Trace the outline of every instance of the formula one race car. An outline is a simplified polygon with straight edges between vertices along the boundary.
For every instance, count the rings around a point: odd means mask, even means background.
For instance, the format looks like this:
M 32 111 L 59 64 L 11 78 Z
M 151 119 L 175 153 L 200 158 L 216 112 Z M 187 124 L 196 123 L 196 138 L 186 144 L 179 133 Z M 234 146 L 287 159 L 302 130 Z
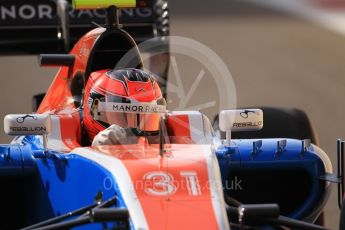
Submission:
M 118 25 L 118 8 L 150 7 L 157 2 L 163 11 L 167 7 L 160 1 L 134 0 L 88 1 L 74 1 L 75 7 L 92 9 L 102 7 L 106 8 L 107 23 L 105 27 L 99 27 L 87 33 L 78 40 L 69 54 L 40 55 L 40 65 L 61 67 L 49 89 L 41 102 L 37 100 L 39 106 L 36 114 L 9 114 L 4 119 L 5 133 L 16 136 L 10 145 L 0 145 L 0 173 L 2 205 L 0 228 L 5 229 L 113 229 L 230 229 L 246 229 L 250 227 L 268 229 L 326 229 L 313 224 L 322 211 L 330 193 L 330 180 L 338 182 L 339 178 L 331 178 L 332 167 L 326 153 L 308 140 L 276 138 L 264 139 L 231 139 L 232 132 L 246 132 L 263 129 L 263 111 L 259 109 L 224 110 L 219 113 L 219 129 L 225 133 L 225 141 L 217 137 L 208 118 L 198 111 L 168 111 L 161 116 L 159 136 L 129 136 L 126 143 L 119 145 L 90 146 L 85 140 L 82 122 L 83 95 L 86 81 L 92 72 L 105 69 L 112 69 L 126 52 L 134 49 L 137 55 L 127 68 L 143 68 L 135 40 Z M 344 143 L 339 141 L 339 157 L 342 152 Z M 41 7 L 41 16 L 49 12 Z M 12 15 L 8 9 L 6 15 Z

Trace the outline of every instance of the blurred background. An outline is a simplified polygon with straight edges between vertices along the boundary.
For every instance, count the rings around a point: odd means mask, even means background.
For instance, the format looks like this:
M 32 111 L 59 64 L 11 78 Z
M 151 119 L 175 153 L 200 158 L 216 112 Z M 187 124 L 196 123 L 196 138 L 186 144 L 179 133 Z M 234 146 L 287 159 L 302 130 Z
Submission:
M 206 45 L 217 53 L 223 60 L 232 73 L 237 91 L 237 103 L 238 107 L 263 106 L 294 107 L 305 110 L 319 136 L 321 148 L 327 152 L 335 166 L 336 138 L 345 138 L 345 108 L 344 104 L 345 96 L 345 29 L 345 1 L 335 0 L 288 0 L 251 0 L 245 1 L 215 0 L 211 1 L 189 0 L 174 0 L 170 2 L 171 35 L 178 35 L 192 38 Z M 37 57 L 25 57 L 11 56 L 0 58 L 1 81 L 0 88 L 1 95 L 0 102 L 1 106 L 0 113 L 1 118 L 8 113 L 30 113 L 32 109 L 32 95 L 46 91 L 57 69 L 39 68 Z M 336 185 L 326 209 L 326 226 L 332 229 L 338 229 L 339 217 L 339 211 L 336 202 Z M 207 83 L 201 82 L 199 86 L 200 92 L 208 90 Z M 5 143 L 11 139 L 2 134 L 0 138 L 1 143 Z M 187 63 L 182 63 L 182 67 L 188 68 Z

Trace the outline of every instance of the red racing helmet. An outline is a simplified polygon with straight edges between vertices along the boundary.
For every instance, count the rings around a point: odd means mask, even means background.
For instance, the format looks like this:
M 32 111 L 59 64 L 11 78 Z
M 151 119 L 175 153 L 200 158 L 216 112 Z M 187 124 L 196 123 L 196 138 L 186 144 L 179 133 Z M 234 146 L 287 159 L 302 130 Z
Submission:
M 157 132 L 159 129 L 160 118 L 161 114 L 166 112 L 166 103 L 163 97 L 159 86 L 153 74 L 142 70 L 129 68 L 130 69 L 113 70 L 103 70 L 91 73 L 85 88 L 84 103 L 84 115 L 83 120 L 86 131 L 91 141 L 101 131 L 113 124 L 118 125 L 123 128 L 130 128 L 136 130 L 136 133 L 148 133 Z

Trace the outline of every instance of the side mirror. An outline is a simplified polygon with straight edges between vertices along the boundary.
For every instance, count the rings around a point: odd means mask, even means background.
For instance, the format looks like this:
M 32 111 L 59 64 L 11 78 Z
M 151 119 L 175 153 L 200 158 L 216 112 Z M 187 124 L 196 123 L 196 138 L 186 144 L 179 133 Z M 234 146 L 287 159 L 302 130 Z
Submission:
M 7 135 L 19 136 L 20 135 L 47 135 L 52 132 L 51 131 L 51 122 L 50 115 L 48 114 L 10 114 L 5 116 L 4 121 L 4 130 Z
M 231 136 L 231 132 L 246 131 L 254 131 L 261 130 L 263 127 L 263 111 L 260 109 L 247 109 L 243 110 L 224 110 L 220 112 L 219 117 L 219 126 L 221 131 L 226 132 L 227 147 L 228 146 L 230 146 Z
M 234 132 L 243 131 L 255 131 L 259 130 L 263 128 L 263 111 L 260 109 L 247 109 L 243 110 L 224 110 L 220 112 L 219 117 L 219 126 L 222 132 L 230 131 L 230 130 Z

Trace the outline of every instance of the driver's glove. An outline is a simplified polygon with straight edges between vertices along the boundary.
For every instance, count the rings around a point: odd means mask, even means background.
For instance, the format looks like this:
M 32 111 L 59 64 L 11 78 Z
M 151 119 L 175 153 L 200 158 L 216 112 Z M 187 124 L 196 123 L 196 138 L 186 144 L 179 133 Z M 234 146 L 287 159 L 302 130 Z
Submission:
M 113 124 L 106 129 L 98 133 L 95 137 L 92 143 L 92 146 L 107 145 L 116 145 L 120 144 L 127 143 L 128 134 L 127 129 L 121 127 L 115 124 Z

